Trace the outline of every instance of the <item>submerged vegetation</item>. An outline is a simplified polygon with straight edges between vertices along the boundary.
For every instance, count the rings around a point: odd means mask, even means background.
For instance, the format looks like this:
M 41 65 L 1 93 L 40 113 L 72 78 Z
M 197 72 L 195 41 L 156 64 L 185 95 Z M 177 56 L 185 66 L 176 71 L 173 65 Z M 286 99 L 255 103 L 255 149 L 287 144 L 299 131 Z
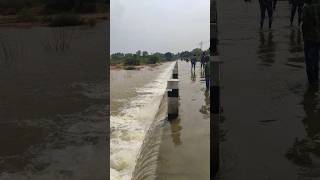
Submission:
M 97 20 L 107 18 L 107 13 L 110 5 L 108 1 L 102 0 L 0 0 L 0 24 L 25 23 L 37 23 L 46 24 L 52 26 L 71 26 L 87 24 L 91 26 L 95 25 Z

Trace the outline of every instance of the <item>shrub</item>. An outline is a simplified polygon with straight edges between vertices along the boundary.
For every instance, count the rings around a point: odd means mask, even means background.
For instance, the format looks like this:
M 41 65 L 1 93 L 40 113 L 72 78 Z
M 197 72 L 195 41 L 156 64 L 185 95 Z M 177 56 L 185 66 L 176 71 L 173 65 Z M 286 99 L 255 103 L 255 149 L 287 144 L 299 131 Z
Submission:
M 80 13 L 92 13 L 97 11 L 97 0 L 46 0 L 45 7 L 46 11 L 50 13 L 61 12 L 72 11 Z M 103 4 L 107 4 L 106 2 L 102 1 L 100 1 L 105 3 Z
M 96 3 L 94 2 L 87 2 L 83 0 L 78 0 L 78 3 L 75 4 L 75 11 L 81 13 L 92 13 L 97 11 Z
M 147 64 L 155 64 L 159 62 L 160 60 L 161 59 L 157 56 L 150 56 L 147 61 Z
M 131 66 L 140 65 L 140 61 L 137 59 L 133 57 L 128 57 L 130 58 L 125 59 L 124 64 L 126 66 Z
M 72 0 L 46 0 L 45 5 L 46 12 L 52 13 L 57 12 L 63 12 L 71 10 L 74 6 L 74 1 Z
M 24 8 L 31 6 L 29 0 L 0 0 L 0 6 L 1 14 L 6 15 L 16 14 Z
M 133 66 L 127 66 L 123 69 L 128 70 L 134 70 L 137 69 Z
M 69 26 L 83 25 L 84 23 L 82 19 L 81 19 L 79 15 L 69 14 L 59 14 L 61 15 L 54 16 L 49 24 L 49 25 L 54 27 Z
M 95 26 L 97 22 L 95 18 L 88 18 L 86 22 L 89 26 Z
M 36 16 L 34 16 L 32 12 L 30 11 L 32 10 L 26 9 L 22 9 L 17 15 L 18 20 L 24 22 L 33 22 L 37 20 Z

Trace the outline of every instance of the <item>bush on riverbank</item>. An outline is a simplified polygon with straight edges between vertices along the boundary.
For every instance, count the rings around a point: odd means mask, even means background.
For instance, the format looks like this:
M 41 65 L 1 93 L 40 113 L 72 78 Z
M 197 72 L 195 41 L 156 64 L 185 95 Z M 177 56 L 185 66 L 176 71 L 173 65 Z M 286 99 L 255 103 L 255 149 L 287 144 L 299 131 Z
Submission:
M 85 25 L 94 26 L 99 19 L 107 19 L 108 15 L 107 13 L 109 8 L 109 2 L 102 0 L 0 0 L 0 12 L 1 20 L 0 24 L 31 23 L 40 24 L 52 26 L 66 26 Z
M 19 22 L 34 22 L 38 20 L 36 16 L 32 13 L 30 9 L 23 9 L 17 14 L 17 18 Z
M 51 22 L 49 22 L 49 26 L 55 27 L 68 26 L 73 26 L 82 25 L 86 23 L 81 19 L 79 15 L 73 14 L 61 14 L 56 16 L 55 16 L 50 19 L 47 19 Z
M 197 59 L 197 61 L 200 61 L 202 52 L 207 52 L 205 53 L 209 54 L 209 50 L 202 51 L 200 48 L 196 48 L 191 51 L 186 51 L 180 52 L 176 54 L 169 52 L 165 53 L 161 53 L 157 52 L 157 53 L 150 54 L 146 51 L 137 51 L 135 54 L 129 53 L 126 54 L 118 52 L 111 55 L 110 64 L 113 66 L 121 67 L 122 66 L 126 66 L 123 68 L 128 69 L 136 69 L 132 67 L 135 66 L 149 64 L 155 64 L 163 62 L 173 61 L 179 59 L 186 60 L 190 60 L 195 55 Z
M 160 62 L 160 58 L 157 56 L 150 56 L 147 61 L 147 64 L 155 64 L 159 62 Z
M 149 54 L 148 52 L 144 51 L 141 54 L 141 51 L 137 51 L 137 53 L 135 54 L 129 53 L 125 54 L 123 53 L 115 53 L 111 55 L 111 59 L 110 64 L 113 65 L 114 65 L 135 66 L 147 64 L 155 64 L 163 62 L 172 61 L 178 59 L 179 56 L 172 53 L 168 52 L 164 54 L 160 53 Z
M 33 5 L 33 1 L 35 0 L 0 0 L 0 14 L 3 15 L 15 15 L 21 11 L 21 10 L 25 8 L 29 8 Z
M 127 66 L 136 66 L 141 64 L 140 60 L 138 58 L 130 57 L 126 59 L 125 58 L 124 65 Z

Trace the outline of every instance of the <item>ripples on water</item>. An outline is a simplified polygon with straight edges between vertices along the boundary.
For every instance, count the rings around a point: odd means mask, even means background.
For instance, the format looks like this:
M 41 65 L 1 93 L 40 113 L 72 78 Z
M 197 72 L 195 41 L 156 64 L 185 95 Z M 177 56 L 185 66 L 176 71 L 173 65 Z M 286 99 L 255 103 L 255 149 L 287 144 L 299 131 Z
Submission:
M 102 38 L 105 34 L 106 24 L 102 23 L 93 28 L 85 27 L 59 28 L 37 27 L 25 28 L 1 27 L 0 33 L 0 138 L 1 147 L 0 152 L 0 180 L 24 180 L 28 179 L 37 180 L 75 179 L 79 180 L 83 179 L 104 180 L 107 173 L 106 139 L 108 102 L 106 68 L 106 38 Z

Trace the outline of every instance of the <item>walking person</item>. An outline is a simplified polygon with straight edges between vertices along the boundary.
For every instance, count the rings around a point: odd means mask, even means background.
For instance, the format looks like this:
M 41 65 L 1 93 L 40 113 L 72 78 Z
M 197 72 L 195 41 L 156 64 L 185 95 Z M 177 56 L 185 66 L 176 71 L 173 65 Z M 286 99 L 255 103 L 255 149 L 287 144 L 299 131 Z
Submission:
M 191 56 L 191 70 L 192 72 L 192 68 L 195 72 L 196 60 L 196 55 L 194 54 L 192 58 Z
M 273 18 L 273 13 L 276 7 L 277 0 L 259 0 L 261 14 L 260 25 L 260 29 L 262 29 L 264 24 L 265 16 L 267 10 L 269 21 L 269 30 L 272 26 Z
M 201 69 L 204 69 L 205 61 L 206 54 L 204 51 L 201 56 L 200 62 L 201 64 Z
M 318 84 L 319 78 L 319 62 L 320 40 L 320 0 L 305 0 L 306 4 L 303 11 L 303 22 L 302 27 L 304 43 L 306 69 L 308 80 L 311 85 Z
M 290 25 L 293 26 L 293 21 L 297 10 L 298 12 L 298 25 L 300 26 L 302 19 L 302 13 L 304 4 L 304 0 L 289 0 L 289 4 L 291 4 L 291 12 L 290 21 Z
M 210 70 L 209 57 L 210 56 L 206 55 L 204 61 L 205 65 L 204 63 L 205 73 L 205 78 L 206 86 L 206 90 L 209 90 L 210 88 Z

